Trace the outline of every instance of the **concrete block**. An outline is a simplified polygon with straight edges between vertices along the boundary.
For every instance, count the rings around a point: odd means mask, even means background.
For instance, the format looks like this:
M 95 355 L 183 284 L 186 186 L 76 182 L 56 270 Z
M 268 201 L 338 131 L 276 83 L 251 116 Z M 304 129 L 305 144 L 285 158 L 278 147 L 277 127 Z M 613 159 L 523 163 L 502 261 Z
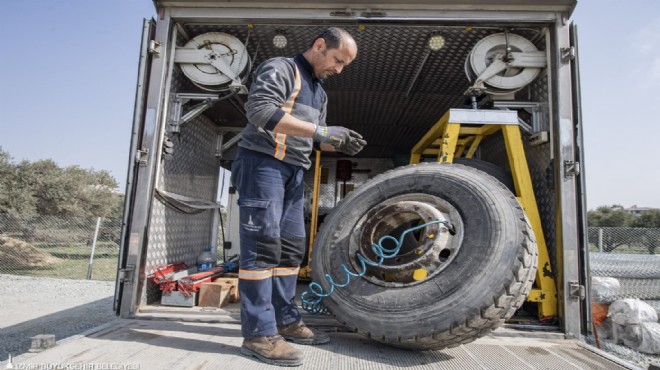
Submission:
M 191 297 L 188 297 L 175 290 L 168 294 L 163 294 L 161 297 L 161 305 L 175 306 L 186 307 L 191 307 L 195 306 L 197 296 L 197 292 L 193 292 Z
M 40 352 L 46 349 L 54 347 L 56 344 L 55 335 L 49 334 L 44 334 L 31 337 L 31 346 L 28 351 L 31 352 Z

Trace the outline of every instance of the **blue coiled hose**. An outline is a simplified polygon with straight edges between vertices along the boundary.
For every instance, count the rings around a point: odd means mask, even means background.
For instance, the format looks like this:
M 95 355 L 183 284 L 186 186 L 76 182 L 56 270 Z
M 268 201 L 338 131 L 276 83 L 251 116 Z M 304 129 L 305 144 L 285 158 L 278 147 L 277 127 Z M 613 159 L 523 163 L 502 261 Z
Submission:
M 325 277 L 331 287 L 326 292 L 319 283 L 314 282 L 310 283 L 306 291 L 301 294 L 301 300 L 303 309 L 309 313 L 317 315 L 324 314 L 330 314 L 322 303 L 323 298 L 330 296 L 336 288 L 343 288 L 349 285 L 351 281 L 351 277 L 359 278 L 365 275 L 366 271 L 367 265 L 375 267 L 381 266 L 385 259 L 389 259 L 397 256 L 402 245 L 404 237 L 409 233 L 419 230 L 433 224 L 443 224 L 450 233 L 454 235 L 454 227 L 449 222 L 443 221 L 433 221 L 410 228 L 404 231 L 400 236 L 398 240 L 390 235 L 386 235 L 380 238 L 378 242 L 371 245 L 371 250 L 378 259 L 378 261 L 374 262 L 368 259 L 361 254 L 357 252 L 357 260 L 360 262 L 361 272 L 357 273 L 350 271 L 348 267 L 344 264 L 340 265 L 346 277 L 344 284 L 335 282 L 331 276 L 326 273 Z M 382 245 L 387 240 L 394 242 L 395 248 L 387 248 Z

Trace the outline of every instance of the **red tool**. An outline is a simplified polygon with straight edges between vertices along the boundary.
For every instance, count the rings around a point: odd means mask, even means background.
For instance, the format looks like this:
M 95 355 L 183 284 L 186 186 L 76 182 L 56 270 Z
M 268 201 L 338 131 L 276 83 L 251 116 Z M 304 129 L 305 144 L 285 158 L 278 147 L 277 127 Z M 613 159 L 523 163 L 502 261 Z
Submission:
M 162 265 L 157 267 L 154 273 L 153 281 L 159 286 L 161 291 L 165 294 L 169 294 L 176 288 L 177 284 L 176 280 L 178 280 L 177 273 L 187 269 L 187 265 L 182 262 L 170 264 Z
M 224 275 L 224 267 L 220 266 L 209 270 L 190 275 L 179 280 L 178 281 L 178 291 L 183 295 L 190 297 L 193 292 L 197 292 L 200 290 L 202 283 L 211 282 Z

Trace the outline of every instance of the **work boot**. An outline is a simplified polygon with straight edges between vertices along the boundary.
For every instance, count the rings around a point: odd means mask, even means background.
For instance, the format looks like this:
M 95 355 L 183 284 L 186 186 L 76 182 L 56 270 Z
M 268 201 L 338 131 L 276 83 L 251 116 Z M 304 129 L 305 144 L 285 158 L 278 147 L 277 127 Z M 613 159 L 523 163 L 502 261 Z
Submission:
M 281 366 L 300 366 L 303 362 L 303 353 L 292 346 L 288 343 L 279 335 L 263 336 L 250 339 L 245 339 L 241 348 L 241 353 L 248 356 L 253 356 L 266 363 Z
M 287 340 L 299 344 L 308 345 L 312 345 L 328 343 L 330 340 L 329 334 L 308 328 L 305 324 L 301 321 L 289 325 L 278 327 L 279 334 Z

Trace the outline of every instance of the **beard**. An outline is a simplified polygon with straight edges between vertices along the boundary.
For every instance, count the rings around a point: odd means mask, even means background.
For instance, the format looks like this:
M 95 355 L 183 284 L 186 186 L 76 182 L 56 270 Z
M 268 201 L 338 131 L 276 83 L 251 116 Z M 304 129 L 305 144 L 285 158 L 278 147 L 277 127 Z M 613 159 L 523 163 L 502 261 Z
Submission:
M 333 76 L 337 74 L 333 71 L 331 70 L 326 70 L 321 72 L 320 71 L 319 78 L 322 79 L 328 79 L 328 78 Z

